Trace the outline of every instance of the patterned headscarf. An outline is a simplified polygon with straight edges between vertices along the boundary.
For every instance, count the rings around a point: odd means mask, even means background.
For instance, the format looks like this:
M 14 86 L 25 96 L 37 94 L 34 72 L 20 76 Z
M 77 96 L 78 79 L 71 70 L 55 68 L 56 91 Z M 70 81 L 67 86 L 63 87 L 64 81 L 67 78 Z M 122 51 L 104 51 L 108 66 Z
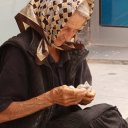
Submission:
M 87 20 L 89 20 L 94 6 L 94 0 L 31 0 L 27 5 L 27 6 L 20 11 L 21 12 L 16 15 L 16 20 L 21 32 L 25 30 L 30 26 L 40 33 L 43 37 L 44 38 L 45 36 L 45 42 L 50 45 L 52 44 L 54 39 L 56 39 L 56 38 L 58 34 L 64 26 L 68 20 L 69 16 L 70 18 L 75 11 L 75 10 L 79 10 L 81 13 L 81 15 L 86 16 Z M 57 47 L 58 49 L 60 48 L 58 47 Z M 60 49 L 62 49 L 61 47 Z

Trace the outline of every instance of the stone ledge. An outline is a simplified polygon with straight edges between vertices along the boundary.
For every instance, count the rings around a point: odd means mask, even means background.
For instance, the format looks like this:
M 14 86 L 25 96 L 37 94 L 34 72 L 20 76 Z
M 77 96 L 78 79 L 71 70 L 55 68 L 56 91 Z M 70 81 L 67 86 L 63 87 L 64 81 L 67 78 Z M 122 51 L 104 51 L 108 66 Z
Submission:
M 128 47 L 124 47 L 110 46 L 93 45 L 90 45 L 87 47 L 89 50 L 89 54 L 87 58 L 88 60 L 88 62 L 93 63 L 103 63 L 110 64 L 108 63 L 113 64 L 119 64 L 128 65 Z
M 100 59 L 88 59 L 86 60 L 90 63 L 96 63 L 109 64 L 115 64 L 128 65 L 128 60 L 114 60 Z

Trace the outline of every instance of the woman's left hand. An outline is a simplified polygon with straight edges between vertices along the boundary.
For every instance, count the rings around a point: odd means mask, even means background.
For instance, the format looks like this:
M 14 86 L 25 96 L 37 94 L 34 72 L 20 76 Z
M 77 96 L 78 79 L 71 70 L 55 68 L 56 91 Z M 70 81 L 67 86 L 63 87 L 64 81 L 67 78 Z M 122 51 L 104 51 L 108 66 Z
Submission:
M 95 90 L 91 88 L 92 89 L 88 89 L 85 95 L 80 103 L 82 105 L 86 105 L 92 102 L 93 101 L 96 94 L 96 91 Z

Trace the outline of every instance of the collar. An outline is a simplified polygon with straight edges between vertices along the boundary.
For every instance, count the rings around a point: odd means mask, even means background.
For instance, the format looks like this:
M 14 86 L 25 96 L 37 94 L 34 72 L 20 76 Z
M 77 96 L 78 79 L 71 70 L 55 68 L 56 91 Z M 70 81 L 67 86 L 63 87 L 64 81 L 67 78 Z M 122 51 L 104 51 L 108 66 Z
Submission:
M 34 57 L 36 58 L 36 51 L 39 44 L 42 38 L 41 37 L 39 33 L 35 30 L 31 28 L 29 28 L 25 31 L 27 32 L 27 36 L 28 34 L 31 38 L 27 51 Z M 42 64 L 47 65 L 48 65 L 48 62 L 52 63 L 57 64 L 61 67 L 63 66 L 63 64 L 69 60 L 70 60 L 70 55 L 67 53 L 69 52 L 63 51 L 60 50 L 60 58 L 61 58 L 59 62 L 56 63 L 53 58 L 52 58 L 50 54 L 48 56 L 46 59 L 44 59 Z

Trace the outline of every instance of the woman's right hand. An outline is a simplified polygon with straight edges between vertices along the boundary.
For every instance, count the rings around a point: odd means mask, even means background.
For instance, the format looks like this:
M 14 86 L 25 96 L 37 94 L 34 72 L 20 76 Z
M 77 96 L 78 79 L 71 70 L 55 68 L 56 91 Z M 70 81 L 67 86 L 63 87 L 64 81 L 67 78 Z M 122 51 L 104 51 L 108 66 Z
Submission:
M 52 103 L 55 104 L 64 105 L 62 106 L 67 106 L 79 104 L 87 92 L 87 91 L 86 89 L 82 89 L 72 88 L 66 85 L 62 85 L 64 86 L 60 86 L 55 88 L 50 91 L 49 92 L 51 100 L 52 98 Z

